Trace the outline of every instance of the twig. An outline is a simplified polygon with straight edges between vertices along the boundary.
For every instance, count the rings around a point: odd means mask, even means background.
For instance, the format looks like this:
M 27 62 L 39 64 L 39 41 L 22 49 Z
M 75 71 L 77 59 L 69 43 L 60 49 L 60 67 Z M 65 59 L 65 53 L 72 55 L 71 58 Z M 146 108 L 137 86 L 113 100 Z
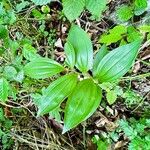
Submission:
M 91 24 L 89 25 L 96 29 L 102 32 L 105 32 L 107 30 L 97 27 L 99 26 L 92 25 L 94 24 Z M 85 24 L 87 23 L 87 22 L 81 19 L 78 19 Z
M 131 111 L 131 113 L 135 112 L 140 106 L 144 101 L 150 93 L 149 91 L 146 95 L 138 105 L 136 108 Z
M 57 145 L 52 143 L 48 143 L 50 144 L 48 145 L 39 144 L 31 142 L 26 139 L 25 139 L 21 136 L 18 135 L 14 133 L 10 133 L 11 135 L 11 137 L 12 135 L 14 139 L 15 137 L 15 139 L 20 141 L 21 142 L 25 143 L 31 146 L 36 147 L 38 146 L 39 148 L 50 149 L 50 145 L 51 146 L 57 147 Z

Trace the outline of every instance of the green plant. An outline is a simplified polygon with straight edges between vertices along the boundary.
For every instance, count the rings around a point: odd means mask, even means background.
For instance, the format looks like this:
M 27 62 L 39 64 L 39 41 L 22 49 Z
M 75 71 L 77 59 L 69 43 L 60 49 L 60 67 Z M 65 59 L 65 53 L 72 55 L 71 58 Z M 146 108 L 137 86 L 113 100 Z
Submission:
M 97 135 L 93 135 L 95 136 L 92 138 L 93 144 L 94 142 L 97 146 L 97 150 L 108 150 L 108 146 L 109 146 L 108 142 L 105 138 L 101 138 Z
M 126 90 L 122 95 L 122 98 L 126 99 L 125 100 L 125 104 L 129 107 L 130 107 L 134 105 L 139 104 L 142 99 L 140 95 L 135 92 L 130 90 Z
M 129 118 L 128 120 L 122 119 L 118 120 L 117 124 L 118 124 L 117 128 L 110 132 L 105 132 L 99 135 L 94 135 L 93 139 L 92 137 L 93 144 L 94 142 L 97 146 L 97 150 L 109 149 L 109 147 L 112 147 L 114 149 L 122 148 L 126 145 L 122 144 L 125 142 L 128 150 L 149 150 L 150 144 L 150 137 L 149 133 L 150 125 L 150 120 L 145 118 L 137 119 L 137 120 L 134 118 Z M 121 141 L 118 139 L 122 139 L 122 136 L 124 140 L 121 140 Z M 128 145 L 127 143 L 128 141 Z
M 28 6 L 29 6 L 30 2 L 22 0 L 19 4 L 16 5 L 16 10 L 17 12 L 21 12 L 22 10 Z
M 53 82 L 46 88 L 42 88 L 42 94 L 33 94 L 32 96 L 36 105 L 39 107 L 38 116 L 46 114 L 52 111 L 58 107 L 64 100 L 68 98 L 66 105 L 65 111 L 64 122 L 64 126 L 63 133 L 64 133 L 73 128 L 83 121 L 84 121 L 88 118 L 95 112 L 99 105 L 101 100 L 102 94 L 101 88 L 98 85 L 98 83 L 111 82 L 116 80 L 123 76 L 131 67 L 137 55 L 141 41 L 142 40 L 138 40 L 120 47 L 108 53 L 106 46 L 102 47 L 98 53 L 93 62 L 93 50 L 91 41 L 86 32 L 80 28 L 76 25 L 72 25 L 65 45 L 66 61 L 66 65 L 70 67 L 66 69 L 61 65 L 53 60 L 46 58 L 35 58 L 25 65 L 24 70 L 26 75 L 32 78 L 37 79 L 44 79 L 66 70 L 68 75 L 64 75 Z M 78 75 L 83 74 L 85 79 L 81 81 L 78 80 Z M 93 72 L 93 76 L 88 73 L 89 69 Z M 78 72 L 74 69 L 75 67 L 79 70 Z
M 149 150 L 150 146 L 150 136 L 148 130 L 149 132 L 150 125 L 150 121 L 149 119 L 145 119 L 145 118 L 138 120 L 133 119 L 135 118 L 130 118 L 130 120 L 128 121 L 124 120 L 120 120 L 119 122 L 120 128 L 124 133 L 130 141 L 128 148 L 128 150 Z
M 119 20 L 122 21 L 127 21 L 132 18 L 133 15 L 132 8 L 128 6 L 124 5 L 120 7 L 117 11 L 117 15 Z
M 33 2 L 37 5 L 45 5 L 51 2 L 53 0 L 30 0 Z
M 10 130 L 12 126 L 12 121 L 8 119 L 4 116 L 4 112 L 2 108 L 0 106 L 0 136 L 1 144 L 0 148 L 4 149 L 2 150 L 9 149 L 10 149 L 13 143 L 13 141 L 10 137 Z
M 134 15 L 138 16 L 143 14 L 147 9 L 148 5 L 148 0 L 134 0 L 133 4 L 131 6 L 127 5 L 122 5 L 116 12 L 118 19 L 119 20 L 123 22 L 127 21 L 133 17 Z
M 113 43 L 120 43 L 118 44 L 123 45 L 127 43 L 126 41 L 131 42 L 132 42 L 141 38 L 142 36 L 143 35 L 139 32 L 141 31 L 132 26 L 116 25 L 118 26 L 116 26 L 111 29 L 108 29 L 110 30 L 106 33 L 103 33 L 100 37 L 99 42 L 104 44 L 109 45 Z
M 65 15 L 71 22 L 79 17 L 81 13 L 84 9 L 85 8 L 90 11 L 90 12 L 93 16 L 95 19 L 99 20 L 99 17 L 100 19 L 102 13 L 106 8 L 107 0 L 78 0 L 79 1 L 71 0 L 62 0 L 63 7 L 63 11 Z M 32 2 L 33 2 L 37 5 L 45 5 L 51 2 L 53 0 L 44 0 L 46 1 L 40 0 L 32 0 Z M 23 6 L 24 8 L 25 3 L 21 3 Z
M 102 12 L 105 10 L 107 2 L 107 0 L 80 0 L 76 1 L 72 0 L 74 1 L 70 0 L 63 0 L 63 7 L 64 7 L 63 11 L 67 18 L 71 21 L 75 20 L 81 13 L 84 9 L 84 7 L 91 12 L 92 15 L 98 20 L 101 16 Z
M 138 16 L 144 13 L 146 10 L 148 6 L 148 0 L 135 0 L 134 3 L 134 14 Z

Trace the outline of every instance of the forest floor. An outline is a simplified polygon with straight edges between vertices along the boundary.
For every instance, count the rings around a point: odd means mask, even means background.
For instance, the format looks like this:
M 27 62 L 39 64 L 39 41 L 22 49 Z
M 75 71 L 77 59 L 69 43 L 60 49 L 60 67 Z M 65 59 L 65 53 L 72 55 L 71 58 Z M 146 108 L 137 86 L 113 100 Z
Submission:
M 12 86 L 14 87 L 17 94 L 9 97 L 7 103 L 0 102 L 0 107 L 4 114 L 4 118 L 0 116 L 0 120 L 3 120 L 0 131 L 1 140 L 0 141 L 0 149 L 27 150 L 47 150 L 45 149 L 54 150 L 96 150 L 98 147 L 107 145 L 107 150 L 124 149 L 128 149 L 128 146 L 131 141 L 128 137 L 125 132 L 134 132 L 129 128 L 136 125 L 140 119 L 149 119 L 150 113 L 150 45 L 150 40 L 147 39 L 146 32 L 141 50 L 132 69 L 123 77 L 119 83 L 111 86 L 115 87 L 117 91 L 121 90 L 125 93 L 125 98 L 119 96 L 113 105 L 109 105 L 106 101 L 105 92 L 101 104 L 97 110 L 89 119 L 70 131 L 62 135 L 63 122 L 56 119 L 48 115 L 45 115 L 41 117 L 36 117 L 37 108 L 34 104 L 30 94 L 49 84 L 54 78 L 43 80 L 45 81 L 33 81 L 25 77 L 25 83 L 11 81 Z M 16 41 L 23 38 L 25 42 L 31 42 L 33 47 L 37 50 L 37 53 L 43 57 L 47 56 L 54 59 L 58 62 L 63 63 L 65 59 L 64 47 L 69 29 L 71 25 L 62 12 L 63 7 L 61 3 L 56 1 L 46 5 L 50 8 L 50 12 L 44 17 L 45 14 L 42 11 L 42 6 L 36 6 L 32 3 L 18 12 L 15 12 L 16 20 L 13 24 L 8 26 L 10 39 Z M 104 12 L 100 21 L 96 21 L 91 18 L 91 14 L 87 11 L 83 11 L 79 18 L 73 21 L 80 26 L 90 35 L 95 51 L 100 47 L 99 39 L 102 34 L 107 33 L 111 29 L 120 24 L 115 17 L 115 13 L 118 8 L 124 4 L 127 5 L 131 3 L 127 0 L 111 0 L 107 5 L 107 10 Z M 17 50 L 17 55 L 14 59 L 10 51 L 2 54 L 0 49 L 0 65 L 1 67 L 12 64 L 19 64 L 20 58 L 22 51 L 20 47 Z M 150 19 L 144 19 L 150 14 L 150 10 L 138 17 L 133 17 L 133 19 L 123 23 L 123 25 L 134 27 L 137 32 L 141 32 L 136 28 L 141 25 L 150 25 Z M 119 120 L 125 125 L 129 125 L 126 131 L 119 127 Z M 108 45 L 109 49 L 111 50 L 119 46 L 118 42 Z M 21 2 L 17 1 L 11 3 L 13 9 Z M 144 130 L 148 133 L 150 131 L 150 127 L 147 126 Z M 6 1 L 2 1 L 3 5 L 7 8 Z M 16 45 L 13 43 L 14 50 Z M 145 133 L 141 136 L 144 138 Z M 24 59 L 20 61 L 24 63 Z M 63 117 L 62 113 L 59 117 Z M 150 150 L 150 146 L 149 148 L 146 150 Z M 146 149 L 138 149 L 142 150 Z

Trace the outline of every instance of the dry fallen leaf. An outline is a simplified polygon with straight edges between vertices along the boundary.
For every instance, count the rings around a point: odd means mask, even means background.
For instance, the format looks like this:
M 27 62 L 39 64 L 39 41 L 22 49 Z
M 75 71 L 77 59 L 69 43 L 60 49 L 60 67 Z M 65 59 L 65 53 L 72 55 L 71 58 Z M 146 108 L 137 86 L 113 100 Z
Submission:
M 126 145 L 128 142 L 122 141 L 118 141 L 115 145 L 114 150 L 115 148 L 115 150 L 120 148 Z
M 137 73 L 140 69 L 141 67 L 140 62 L 138 62 L 134 65 L 133 72 L 133 73 Z
M 62 48 L 63 50 L 62 41 L 60 38 L 55 42 L 55 47 L 60 48 Z

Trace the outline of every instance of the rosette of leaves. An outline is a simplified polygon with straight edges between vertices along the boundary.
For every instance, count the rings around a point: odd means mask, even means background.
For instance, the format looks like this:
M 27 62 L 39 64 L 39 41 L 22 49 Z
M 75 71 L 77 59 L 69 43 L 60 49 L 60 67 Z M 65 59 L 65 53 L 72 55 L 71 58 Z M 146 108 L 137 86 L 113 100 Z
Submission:
M 64 100 L 67 100 L 66 105 L 64 112 L 64 124 L 63 133 L 64 133 L 73 128 L 90 117 L 96 110 L 99 106 L 101 101 L 102 95 L 102 91 L 100 87 L 97 82 L 101 83 L 114 81 L 126 74 L 133 64 L 138 52 L 140 46 L 141 40 L 138 40 L 115 49 L 110 52 L 107 51 L 107 47 L 105 45 L 101 47 L 93 61 L 93 48 L 92 43 L 87 33 L 82 29 L 76 25 L 72 25 L 64 48 L 66 56 L 66 65 L 70 68 L 69 73 L 57 79 L 51 83 L 47 88 L 43 88 L 41 94 L 37 93 L 33 95 L 34 101 L 38 108 L 38 116 L 40 116 L 51 112 L 58 108 Z M 42 79 L 50 77 L 59 73 L 65 69 L 62 65 L 48 58 L 36 57 L 24 66 L 24 71 L 26 75 L 32 78 L 38 79 Z M 81 74 L 86 77 L 81 81 L 77 78 Z M 89 70 L 92 71 L 92 75 L 87 74 Z

